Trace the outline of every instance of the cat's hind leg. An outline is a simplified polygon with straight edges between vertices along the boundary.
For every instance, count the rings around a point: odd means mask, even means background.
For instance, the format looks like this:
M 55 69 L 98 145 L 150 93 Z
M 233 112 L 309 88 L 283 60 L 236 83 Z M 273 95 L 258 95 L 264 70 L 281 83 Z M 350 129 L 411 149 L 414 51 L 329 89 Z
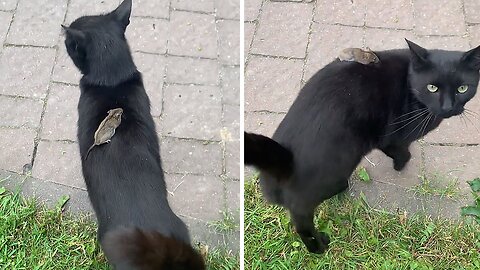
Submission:
M 408 149 L 409 145 L 405 144 L 391 144 L 384 147 L 382 147 L 379 149 L 385 153 L 385 154 L 393 159 L 393 165 L 395 170 L 400 171 L 403 169 L 410 159 L 411 158 L 411 154 Z
M 309 252 L 321 254 L 327 249 L 330 241 L 328 235 L 322 232 L 317 232 L 314 226 L 313 220 L 314 218 L 314 209 L 290 209 L 290 215 L 296 231 L 298 233 Z

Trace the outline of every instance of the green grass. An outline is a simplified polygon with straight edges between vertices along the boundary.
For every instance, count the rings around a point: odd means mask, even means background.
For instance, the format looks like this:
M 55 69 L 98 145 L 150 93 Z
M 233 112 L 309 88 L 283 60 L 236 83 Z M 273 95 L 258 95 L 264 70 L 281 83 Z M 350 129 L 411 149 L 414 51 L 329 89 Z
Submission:
M 405 218 L 401 215 L 396 215 L 369 208 L 363 200 L 350 198 L 344 195 L 330 199 L 319 207 L 315 222 L 318 228 L 330 235 L 331 243 L 327 252 L 321 255 L 312 254 L 307 251 L 300 239 L 294 232 L 285 209 L 267 204 L 263 199 L 256 181 L 246 181 L 245 186 L 245 269 L 389 269 L 480 269 L 480 227 L 469 220 L 459 223 L 442 220 L 433 220 L 427 217 L 415 216 Z
M 96 240 L 96 225 L 86 217 L 74 217 L 61 212 L 61 206 L 68 198 L 59 198 L 59 203 L 55 209 L 46 209 L 33 200 L 26 200 L 15 194 L 9 192 L 0 187 L 0 269 L 77 269 L 110 269 L 102 252 Z M 228 270 L 239 269 L 239 260 L 237 255 L 216 250 L 210 250 L 207 257 L 208 269 L 217 269 Z
M 228 233 L 233 232 L 238 230 L 238 224 L 233 213 L 229 211 L 223 211 L 221 212 L 222 216 L 223 217 L 219 220 L 214 221 L 209 223 L 209 226 L 213 228 L 216 231 L 222 233 Z
M 450 179 L 437 173 L 432 173 L 434 174 L 424 175 L 420 176 L 421 182 L 419 185 L 414 186 L 411 190 L 418 194 L 423 195 L 446 197 L 452 199 L 458 198 L 460 193 L 459 184 L 458 179 Z

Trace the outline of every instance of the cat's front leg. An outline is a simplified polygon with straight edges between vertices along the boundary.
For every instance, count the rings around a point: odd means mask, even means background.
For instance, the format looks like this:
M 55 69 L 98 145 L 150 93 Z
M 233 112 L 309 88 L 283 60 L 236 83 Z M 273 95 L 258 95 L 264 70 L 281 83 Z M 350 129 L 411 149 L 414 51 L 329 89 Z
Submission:
M 385 153 L 385 154 L 393 159 L 393 166 L 395 170 L 400 171 L 403 169 L 410 159 L 411 158 L 411 154 L 409 151 L 409 145 L 405 144 L 391 144 L 384 147 L 382 147 L 379 149 Z

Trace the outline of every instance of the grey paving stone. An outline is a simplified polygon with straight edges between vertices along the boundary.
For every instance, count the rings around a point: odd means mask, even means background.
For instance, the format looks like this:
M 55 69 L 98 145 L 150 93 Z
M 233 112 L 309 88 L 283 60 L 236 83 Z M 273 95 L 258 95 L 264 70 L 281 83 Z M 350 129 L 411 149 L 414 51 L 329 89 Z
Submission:
M 434 130 L 425 136 L 425 141 L 432 143 L 464 143 L 475 144 L 480 143 L 480 116 L 475 116 L 467 115 L 468 118 L 458 116 L 454 116 L 445 120 Z M 465 108 L 467 108 L 478 114 L 480 113 L 480 98 L 476 96 L 466 104 Z
M 260 9 L 262 5 L 262 0 L 244 0 L 244 21 L 252 21 L 257 19 L 260 12 Z
M 226 65 L 240 65 L 240 26 L 239 21 L 225 20 L 217 21 L 218 32 L 219 46 L 219 58 L 220 62 Z
M 245 111 L 252 111 L 266 110 L 274 112 L 286 112 L 294 101 L 300 89 L 301 72 L 303 64 L 302 60 L 294 60 L 278 59 L 262 57 L 252 57 L 245 72 Z
M 167 67 L 166 78 L 167 82 L 178 83 L 191 83 L 211 85 L 218 85 L 219 81 L 219 68 L 217 60 L 203 59 L 196 59 L 188 57 L 179 57 L 169 56 L 167 59 Z
M 66 140 L 77 141 L 77 125 L 78 115 L 77 106 L 80 95 L 80 87 L 61 84 L 52 83 L 49 96 L 46 107 L 43 120 L 43 126 L 41 136 L 42 139 L 57 140 Z
M 39 100 L 34 100 L 22 98 L 14 98 L 10 97 L 0 96 L 0 126 L 21 127 L 32 128 L 36 128 L 40 125 L 40 120 L 43 108 L 43 102 Z
M 14 10 L 16 7 L 18 0 L 1 0 L 0 3 L 0 10 L 4 10 L 6 11 L 10 10 Z
M 470 194 L 466 194 L 466 196 L 461 198 L 451 199 L 439 196 L 422 196 L 424 211 L 426 214 L 435 218 L 436 217 L 445 219 L 462 220 L 461 211 L 461 207 L 471 204 L 474 200 Z
M 166 180 L 169 193 L 168 198 L 174 212 L 182 216 L 187 217 L 206 222 L 209 221 L 217 220 L 221 217 L 220 212 L 224 203 L 223 196 L 223 184 L 221 179 L 217 176 L 178 175 L 174 175 L 166 174 Z
M 215 17 L 211 15 L 180 11 L 173 11 L 170 20 L 168 53 L 175 55 L 180 55 L 213 58 L 217 58 L 217 43 L 215 21 Z
M 214 12 L 215 7 L 214 5 L 214 1 L 210 0 L 171 0 L 171 4 L 172 8 L 182 10 L 194 11 L 207 12 Z
M 130 24 L 127 28 L 126 32 L 126 36 L 132 51 L 137 51 L 162 54 L 166 53 L 167 48 L 168 30 L 169 26 L 168 21 L 163 19 L 145 18 L 133 17 L 129 19 L 131 20 Z
M 373 181 L 373 182 L 366 183 L 358 181 L 354 181 L 353 183 L 350 183 L 350 189 L 349 193 L 359 196 L 361 192 L 364 194 L 369 205 L 374 208 L 383 210 L 392 213 L 402 212 L 406 211 L 408 216 L 413 213 L 421 214 L 425 213 L 423 200 L 415 196 L 414 192 L 409 191 L 402 187 L 395 185 Z
M 162 116 L 162 134 L 175 137 L 188 138 L 194 138 L 208 140 L 220 140 L 220 134 L 221 119 L 222 111 L 220 89 L 214 86 L 176 85 L 170 85 L 165 89 L 164 102 L 164 112 Z
M 238 67 L 234 67 L 222 66 L 220 70 L 220 75 L 222 94 L 222 100 L 224 104 L 236 105 L 240 104 L 240 71 Z
M 57 59 L 52 76 L 53 81 L 75 84 L 79 84 L 81 78 L 81 74 L 69 56 L 66 50 L 64 43 L 64 38 L 62 37 L 58 45 Z
M 373 50 L 383 50 L 404 48 L 408 48 L 405 38 L 416 42 L 417 39 L 414 35 L 412 31 L 404 30 L 383 29 L 365 28 L 365 46 Z
M 185 222 L 189 230 L 192 239 L 192 243 L 197 245 L 200 243 L 208 245 L 210 247 L 217 247 L 223 249 L 230 249 L 233 244 L 232 242 L 225 242 L 225 238 L 223 234 L 216 232 L 214 228 L 212 227 L 210 222 L 208 222 L 187 216 L 180 214 L 180 218 Z M 239 240 L 235 243 L 238 247 Z
M 480 2 L 476 0 L 464 0 L 465 21 L 469 23 L 480 23 L 480 11 L 479 13 L 480 7 Z
M 86 189 L 81 170 L 81 163 L 78 144 L 74 143 L 40 141 L 38 145 L 35 160 L 32 171 L 32 176 L 41 179 L 46 180 L 63 185 L 82 189 Z
M 34 146 L 34 140 L 36 136 L 36 132 L 34 130 L 20 129 L 6 129 L 2 128 L 0 131 L 0 142 L 3 142 L 0 146 L 0 163 L 3 169 L 15 172 L 22 173 L 24 164 L 29 164 L 31 163 Z
M 315 18 L 314 18 L 316 22 L 328 23 L 329 24 L 338 24 L 360 26 L 364 26 L 365 15 L 365 11 L 366 7 L 364 1 L 338 0 L 318 0 L 317 3 Z
M 180 140 L 175 138 L 163 137 L 161 140 L 161 154 L 164 170 L 168 173 L 191 174 L 197 174 L 220 175 L 222 172 L 222 151 L 220 143 L 211 143 L 192 140 Z
M 376 1 L 366 6 L 366 19 L 365 17 L 366 26 L 377 27 L 400 29 L 413 29 L 413 10 L 412 1 L 408 0 L 388 0 L 384 1 Z
M 245 131 L 260 134 L 271 137 L 278 126 L 283 119 L 285 115 L 283 114 L 269 113 L 247 112 L 245 114 Z
M 266 2 L 262 14 L 262 19 L 259 23 L 257 33 L 254 39 L 251 52 L 268 55 L 304 58 L 307 44 L 309 29 L 311 21 L 313 5 L 311 4 L 284 2 L 286 3 L 271 2 L 271 3 Z M 291 33 L 295 33 L 293 37 Z
M 472 25 L 468 27 L 468 30 L 470 38 L 470 46 L 472 47 L 476 47 L 480 45 L 480 25 Z
M 439 175 L 438 179 L 446 181 L 445 186 L 452 180 L 458 179 L 459 187 L 464 194 L 468 194 L 470 191 L 469 185 L 465 181 L 470 181 L 480 176 L 480 168 L 478 160 L 480 160 L 480 147 L 476 147 L 472 146 L 468 147 L 440 146 L 432 146 L 428 145 L 424 147 L 425 155 L 425 166 L 427 175 L 433 175 L 437 174 Z
M 225 104 L 227 105 L 223 105 L 223 124 L 224 128 L 222 130 L 222 141 L 228 141 L 239 140 L 240 136 L 240 109 L 239 105 L 231 105 Z
M 51 46 L 56 45 L 58 40 L 61 29 L 60 25 L 63 21 L 67 6 L 67 2 L 62 0 L 46 0 L 32 1 L 20 0 L 9 32 L 7 38 L 7 42 L 13 44 L 28 45 Z
M 134 61 L 138 69 L 142 74 L 145 88 L 150 100 L 151 106 L 151 114 L 154 116 L 160 116 L 162 112 L 163 100 L 163 87 L 165 70 L 166 60 L 164 56 L 141 53 L 142 52 L 134 52 L 133 55 Z
M 118 6 L 120 1 L 116 0 L 103 0 L 99 1 L 97 0 L 93 1 L 77 0 L 70 0 L 65 20 L 65 23 L 69 25 L 73 21 L 82 16 L 91 15 L 96 15 L 104 13 L 108 13 L 114 10 Z M 142 0 L 137 0 L 133 2 L 134 7 L 132 12 L 135 12 L 137 2 Z
M 361 47 L 364 43 L 364 32 L 363 28 L 334 25 L 329 25 L 317 23 L 313 23 L 313 31 L 311 37 L 311 41 L 308 50 L 308 54 L 307 63 L 304 76 L 304 80 L 306 81 L 321 68 L 335 59 L 343 48 L 350 47 Z
M 238 181 L 226 180 L 225 183 L 226 187 L 226 191 L 227 209 L 234 216 L 236 221 L 239 222 L 240 216 L 240 181 Z
M 240 170 L 239 172 L 240 164 L 240 145 L 239 141 L 234 141 L 236 142 L 226 142 L 225 147 L 225 154 L 226 172 L 226 176 L 231 179 L 240 179 Z
M 50 79 L 51 70 L 53 66 L 55 55 L 55 50 L 46 48 L 20 47 L 8 47 L 3 50 L 0 61 L 0 85 L 2 85 L 0 93 L 5 94 L 39 98 L 45 97 Z
M 379 150 L 375 150 L 368 154 L 367 158 L 376 165 L 374 167 L 367 159 L 363 158 L 360 165 L 366 169 L 373 181 L 387 183 L 407 188 L 410 188 L 421 183 L 420 177 L 422 174 L 423 167 L 422 156 L 422 151 L 421 146 L 417 143 L 415 143 L 410 146 L 410 151 L 412 155 L 411 159 L 403 170 L 399 172 L 393 169 L 393 160 L 389 157 Z
M 464 50 L 466 51 L 470 49 L 468 37 L 464 36 L 461 37 L 459 36 L 443 37 L 435 36 L 420 36 L 413 39 L 412 41 L 415 40 L 414 42 L 426 48 L 431 49 L 457 50 Z
M 244 54 L 245 60 L 246 60 L 248 56 L 247 53 L 249 52 L 252 42 L 255 29 L 256 25 L 257 24 L 248 22 L 244 23 Z
M 216 14 L 217 18 L 234 19 L 240 20 L 240 1 L 238 0 L 215 0 L 215 4 Z
M 88 195 L 87 191 L 60 185 L 52 182 L 28 176 L 7 172 L 0 170 L 0 179 L 7 179 L 0 184 L 0 186 L 5 186 L 8 190 L 15 191 L 21 189 L 20 195 L 26 198 L 35 198 L 44 205 L 50 208 L 54 208 L 59 200 L 64 195 L 69 195 L 69 200 L 65 205 L 65 209 L 71 213 L 85 215 L 90 218 L 95 219 Z
M 413 2 L 414 6 L 414 22 L 415 26 L 414 29 L 416 34 L 423 35 L 463 35 L 466 31 L 466 27 L 462 7 L 462 0 L 440 0 L 436 2 L 436 7 L 435 12 L 432 12 L 432 2 L 428 0 L 417 0 Z
M 133 2 L 132 13 L 133 16 L 144 16 L 160 18 L 168 18 L 169 16 L 170 0 L 137 0 Z
M 2 43 L 2 45 L 4 40 L 5 40 L 10 23 L 12 19 L 13 13 L 0 11 L 0 40 Z M 1 47 L 0 45 L 0 52 L 1 52 L 3 48 L 3 44 Z M 0 7 L 2 2 L 0 0 Z

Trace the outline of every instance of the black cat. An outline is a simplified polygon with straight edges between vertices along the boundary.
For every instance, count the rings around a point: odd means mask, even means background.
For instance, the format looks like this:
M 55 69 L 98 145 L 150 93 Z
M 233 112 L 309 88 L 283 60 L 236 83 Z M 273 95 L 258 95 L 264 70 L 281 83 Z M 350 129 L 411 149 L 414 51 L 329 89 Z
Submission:
M 479 79 L 480 59 L 480 46 L 467 52 L 436 50 L 427 50 L 407 40 L 409 49 L 383 51 L 375 52 L 381 62 L 377 64 L 363 65 L 359 63 L 334 61 L 315 74 L 303 88 L 271 139 L 261 135 L 245 133 L 245 164 L 256 166 L 260 171 L 260 184 L 267 199 L 288 209 L 297 232 L 310 252 L 321 253 L 328 247 L 329 239 L 327 235 L 316 231 L 313 224 L 314 210 L 323 201 L 345 190 L 348 186 L 348 179 L 364 155 L 376 147 L 393 159 L 393 165 L 396 170 L 402 170 L 410 158 L 409 145 L 438 126 L 443 119 L 463 113 L 465 104 L 475 95 Z
M 82 169 L 91 202 L 95 211 L 99 225 L 98 238 L 109 261 L 117 269 L 205 269 L 202 257 L 191 247 L 189 234 L 186 225 L 174 214 L 169 205 L 159 151 L 159 143 L 153 120 L 150 113 L 150 102 L 144 88 L 141 75 L 134 64 L 124 33 L 129 22 L 132 4 L 131 0 L 125 0 L 115 11 L 105 15 L 81 17 L 64 29 L 66 36 L 65 45 L 71 58 L 83 75 L 80 81 L 81 96 L 78 105 L 78 137 L 82 162 Z M 91 151 L 89 158 L 85 159 L 88 148 L 94 143 L 94 133 L 109 111 L 115 108 L 123 108 L 122 120 L 110 143 L 97 146 Z

